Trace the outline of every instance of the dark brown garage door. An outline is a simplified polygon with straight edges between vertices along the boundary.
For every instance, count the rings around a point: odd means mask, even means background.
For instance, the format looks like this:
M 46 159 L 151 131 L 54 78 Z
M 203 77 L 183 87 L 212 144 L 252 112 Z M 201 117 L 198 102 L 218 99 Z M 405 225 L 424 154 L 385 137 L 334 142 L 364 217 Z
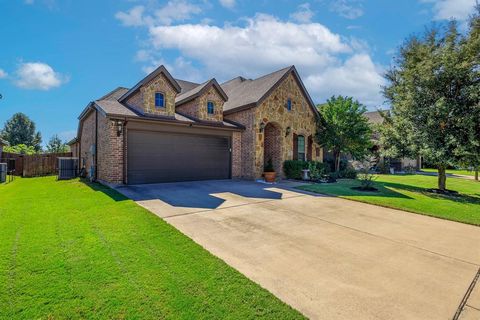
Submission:
M 166 182 L 223 179 L 230 178 L 230 137 L 171 133 L 140 131 L 129 131 L 127 151 L 128 179 L 128 184 L 136 184 Z

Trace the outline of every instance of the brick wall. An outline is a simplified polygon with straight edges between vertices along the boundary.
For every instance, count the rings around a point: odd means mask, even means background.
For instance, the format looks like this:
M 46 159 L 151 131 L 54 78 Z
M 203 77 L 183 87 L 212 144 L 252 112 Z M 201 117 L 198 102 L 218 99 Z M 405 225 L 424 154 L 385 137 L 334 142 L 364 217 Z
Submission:
M 118 184 L 123 183 L 123 162 L 124 158 L 123 153 L 123 134 L 126 134 L 124 129 L 120 136 L 117 135 L 117 128 L 114 120 L 101 116 L 100 115 L 98 123 L 98 179 L 109 183 Z
M 232 137 L 232 178 L 241 178 L 242 176 L 242 144 L 241 146 L 242 140 L 242 133 L 240 132 L 233 132 Z
M 95 134 L 95 111 L 88 114 L 82 121 L 80 140 L 81 147 L 80 156 L 80 168 L 85 167 L 88 178 L 91 174 L 91 169 L 94 165 L 94 156 Z

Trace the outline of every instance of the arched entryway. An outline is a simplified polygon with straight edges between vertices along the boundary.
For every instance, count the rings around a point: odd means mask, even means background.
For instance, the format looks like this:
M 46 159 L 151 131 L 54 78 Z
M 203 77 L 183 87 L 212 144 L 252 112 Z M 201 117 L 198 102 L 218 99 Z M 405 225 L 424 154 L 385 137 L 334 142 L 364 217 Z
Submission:
M 280 125 L 274 122 L 268 122 L 264 129 L 264 165 L 271 159 L 275 170 L 277 172 L 277 176 L 281 176 L 282 170 L 282 131 Z

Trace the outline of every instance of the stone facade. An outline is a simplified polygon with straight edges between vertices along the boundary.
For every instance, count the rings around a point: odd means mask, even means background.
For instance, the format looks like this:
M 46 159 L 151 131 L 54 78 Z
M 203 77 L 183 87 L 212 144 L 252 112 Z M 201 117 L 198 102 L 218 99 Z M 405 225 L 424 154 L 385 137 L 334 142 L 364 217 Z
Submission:
M 175 89 L 164 75 L 162 74 L 153 79 L 148 83 L 142 86 L 137 93 L 127 99 L 126 104 L 130 107 L 148 115 L 165 116 L 174 117 L 175 111 L 175 98 L 177 93 Z M 164 94 L 165 103 L 165 107 L 155 107 L 155 93 L 160 92 Z
M 225 102 L 214 86 L 210 85 L 207 91 L 200 96 L 186 103 L 177 106 L 176 109 L 179 112 L 184 114 L 201 120 L 219 122 L 223 121 L 223 106 Z M 207 102 L 212 101 L 215 107 L 214 110 L 214 114 L 208 114 L 207 109 Z
M 262 177 L 264 165 L 266 160 L 264 156 L 265 148 L 265 129 L 261 133 L 260 124 L 264 123 L 266 129 L 269 123 L 280 129 L 280 133 L 274 129 L 275 135 L 268 139 L 275 139 L 275 143 L 280 144 L 280 158 L 273 158 L 274 166 L 279 176 L 283 176 L 282 164 L 286 160 L 291 160 L 295 157 L 293 156 L 294 144 L 293 140 L 294 135 L 301 135 L 305 137 L 305 153 L 307 155 L 308 137 L 313 137 L 316 132 L 316 117 L 293 74 L 291 72 L 286 79 L 276 87 L 276 89 L 257 107 L 235 113 L 225 116 L 225 118 L 239 123 L 245 126 L 246 130 L 242 134 L 241 152 L 242 156 L 242 177 L 252 179 L 258 178 Z M 323 161 L 323 155 L 320 147 L 313 141 L 311 154 L 312 160 L 319 161 Z M 286 105 L 288 99 L 292 100 L 292 111 L 287 110 Z M 290 133 L 287 134 L 286 129 L 290 126 Z

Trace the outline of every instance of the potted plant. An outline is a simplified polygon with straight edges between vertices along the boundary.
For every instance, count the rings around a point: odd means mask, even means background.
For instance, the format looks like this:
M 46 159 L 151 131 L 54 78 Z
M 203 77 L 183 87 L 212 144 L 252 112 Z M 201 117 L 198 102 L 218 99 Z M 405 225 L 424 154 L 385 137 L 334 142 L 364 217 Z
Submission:
M 276 178 L 276 173 L 271 159 L 270 158 L 266 164 L 265 163 L 264 170 L 264 175 L 265 181 L 271 183 L 275 182 Z

